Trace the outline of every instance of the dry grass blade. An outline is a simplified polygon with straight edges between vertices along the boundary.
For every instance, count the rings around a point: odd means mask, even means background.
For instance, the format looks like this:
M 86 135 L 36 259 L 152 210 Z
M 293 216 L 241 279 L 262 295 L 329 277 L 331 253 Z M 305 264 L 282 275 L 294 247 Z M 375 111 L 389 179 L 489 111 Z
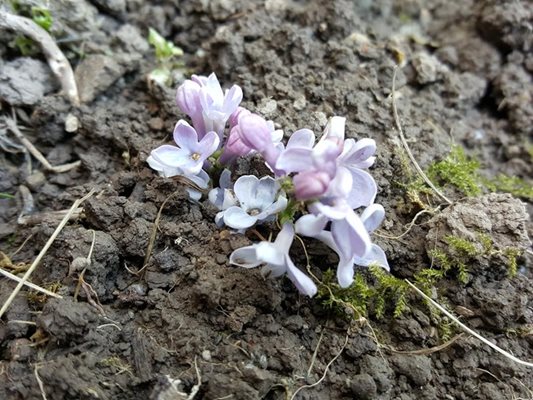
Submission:
M 76 200 L 68 212 L 60 223 L 38 255 L 29 268 L 16 287 L 5 302 L 0 310 L 0 317 L 3 315 L 16 296 L 39 264 L 42 259 L 63 228 L 68 223 L 70 216 L 83 202 L 89 198 L 95 193 L 95 189 L 92 189 L 89 193 L 80 199 Z
M 150 259 L 155 241 L 157 235 L 157 231 L 163 210 L 169 200 L 174 196 L 179 193 L 179 190 L 169 195 L 163 202 L 158 211 L 150 237 L 148 244 L 142 269 L 135 274 L 141 273 L 146 267 Z
M 411 151 L 409 146 L 406 140 L 400 121 L 396 105 L 396 78 L 398 67 L 397 65 L 394 69 L 392 84 L 392 91 L 391 95 L 392 99 L 392 106 L 395 123 L 400 136 L 400 139 L 410 159 L 419 175 L 420 175 L 428 186 L 440 197 L 448 204 L 452 204 L 452 201 L 447 198 L 431 181 L 419 165 Z
M 49 296 L 56 298 L 62 298 L 62 296 L 50 291 L 30 282 L 23 282 L 24 285 L 32 289 L 40 292 Z M 6 271 L 0 268 L 0 274 L 8 278 L 17 282 L 21 282 L 22 280 L 23 279 Z
M 38 373 L 38 367 L 35 367 L 34 371 L 34 375 L 37 381 L 41 394 L 43 400 L 47 400 L 47 397 L 44 389 L 44 385 Z
M 475 337 L 495 350 L 509 359 L 519 364 L 524 365 L 529 367 L 533 367 L 533 363 L 522 360 L 518 358 L 491 342 L 487 339 L 461 322 L 457 318 L 438 303 L 432 299 L 417 287 L 408 280 L 406 278 L 406 282 L 420 295 L 428 301 L 434 306 L 442 312 L 466 332 Z

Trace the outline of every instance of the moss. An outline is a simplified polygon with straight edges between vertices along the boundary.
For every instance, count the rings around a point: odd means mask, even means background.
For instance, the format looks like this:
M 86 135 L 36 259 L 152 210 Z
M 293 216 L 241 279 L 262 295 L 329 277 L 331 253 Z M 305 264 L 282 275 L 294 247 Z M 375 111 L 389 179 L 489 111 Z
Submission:
M 428 170 L 428 176 L 433 182 L 443 184 L 448 184 L 456 187 L 459 191 L 468 196 L 475 196 L 481 194 L 482 190 L 480 183 L 480 177 L 479 172 L 480 164 L 476 159 L 467 157 L 462 146 L 453 145 L 449 154 L 445 159 L 431 164 Z
M 336 279 L 334 271 L 330 270 L 326 271 L 323 276 L 322 283 L 319 288 L 318 296 L 322 299 L 324 305 L 335 309 L 335 311 L 341 314 L 345 313 L 346 307 L 355 312 L 357 318 L 365 317 L 370 314 L 382 319 L 389 310 L 395 318 L 400 317 L 408 307 L 407 296 L 409 287 L 404 281 L 389 274 L 380 267 L 376 265 L 371 265 L 368 273 L 357 272 L 355 276 L 353 284 L 347 288 L 341 288 L 335 283 Z
M 502 192 L 509 193 L 516 197 L 525 199 L 529 200 L 533 200 L 533 185 L 518 177 L 514 176 L 507 176 L 500 173 L 496 178 L 492 179 L 484 179 L 483 181 L 485 185 L 490 191 L 495 192 Z

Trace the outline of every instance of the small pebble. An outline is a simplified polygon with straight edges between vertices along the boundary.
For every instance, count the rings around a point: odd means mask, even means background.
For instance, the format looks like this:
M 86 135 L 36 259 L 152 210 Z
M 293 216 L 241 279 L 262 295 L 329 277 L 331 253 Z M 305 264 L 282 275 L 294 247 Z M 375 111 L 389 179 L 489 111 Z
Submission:
M 211 352 L 208 350 L 204 350 L 201 355 L 203 360 L 206 361 L 210 361 L 211 359 Z

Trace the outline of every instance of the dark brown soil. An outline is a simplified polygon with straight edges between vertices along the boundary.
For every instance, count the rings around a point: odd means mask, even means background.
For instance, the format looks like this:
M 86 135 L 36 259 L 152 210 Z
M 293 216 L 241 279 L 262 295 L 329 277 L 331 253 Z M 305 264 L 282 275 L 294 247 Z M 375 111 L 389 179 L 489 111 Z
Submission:
M 406 199 L 400 145 L 391 110 L 390 98 L 393 68 L 401 56 L 407 63 L 398 74 L 397 103 L 406 135 L 417 160 L 424 167 L 447 154 L 453 141 L 481 160 L 486 175 L 502 174 L 532 177 L 531 143 L 533 108 L 532 6 L 524 1 L 421 1 L 161 0 L 68 0 L 52 6 L 58 32 L 73 41 L 61 45 L 76 68 L 84 105 L 75 109 L 60 94 L 45 65 L 22 57 L 8 45 L 14 34 L 0 31 L 0 91 L 2 116 L 16 109 L 19 125 L 31 128 L 24 132 L 54 165 L 81 160 L 81 167 L 63 174 L 49 173 L 21 153 L 0 152 L 0 193 L 17 194 L 14 199 L 0 198 L 0 249 L 9 256 L 29 238 L 12 262 L 30 264 L 60 221 L 49 212 L 65 209 L 94 186 L 98 192 L 84 204 L 84 214 L 65 227 L 30 280 L 46 288 L 57 282 L 62 299 L 47 298 L 22 290 L 0 323 L 0 399 L 43 399 L 34 371 L 41 379 L 47 399 L 185 399 L 202 376 L 196 399 L 290 399 L 299 387 L 319 381 L 330 360 L 347 344 L 320 384 L 299 391 L 295 399 L 533 399 L 533 371 L 510 361 L 475 339 L 464 336 L 446 348 L 429 354 L 403 354 L 390 350 L 414 351 L 443 344 L 426 306 L 412 293 L 408 310 L 399 318 L 370 319 L 370 325 L 352 322 L 324 307 L 318 299 L 301 298 L 288 280 L 264 280 L 258 272 L 228 265 L 230 252 L 257 239 L 218 229 L 213 222 L 216 211 L 207 202 L 191 203 L 182 185 L 159 177 L 144 163 L 151 149 L 168 140 L 176 120 L 183 117 L 174 103 L 175 88 L 147 84 L 146 76 L 157 63 L 144 38 L 151 26 L 185 50 L 185 69 L 178 78 L 215 71 L 225 88 L 234 83 L 243 87 L 245 106 L 280 124 L 288 135 L 302 126 L 321 131 L 330 115 L 346 115 L 348 137 L 372 137 L 378 142 L 378 160 L 372 171 L 379 186 L 378 200 L 388 211 L 382 234 L 400 235 L 419 209 Z M 507 278 L 505 259 L 475 260 L 469 282 L 464 286 L 451 276 L 436 289 L 463 321 L 518 358 L 533 361 L 533 291 L 532 256 L 520 257 L 517 277 Z M 438 238 L 447 233 L 475 234 L 480 228 L 492 234 L 500 245 L 528 246 L 533 228 L 522 203 L 508 195 L 488 195 L 467 200 L 451 192 L 454 204 L 431 219 L 425 215 L 401 240 L 375 238 L 387 253 L 394 276 L 408 278 L 429 265 L 428 249 L 444 245 Z M 150 262 L 140 274 L 157 211 L 168 196 L 177 191 L 164 208 Z M 309 242 L 312 266 L 318 275 L 336 263 Z M 16 285 L 3 277 L 0 281 L 0 305 Z M 85 280 L 95 292 L 81 291 L 75 299 L 79 276 L 86 265 Z M 79 128 L 70 133 L 65 130 L 65 120 L 77 117 Z M 90 265 L 79 262 L 89 254 L 94 231 L 96 239 Z M 34 205 L 23 202 L 21 184 L 29 189 Z M 16 222 L 24 207 L 32 219 L 24 225 Z M 304 265 L 301 249 L 294 245 L 295 257 Z

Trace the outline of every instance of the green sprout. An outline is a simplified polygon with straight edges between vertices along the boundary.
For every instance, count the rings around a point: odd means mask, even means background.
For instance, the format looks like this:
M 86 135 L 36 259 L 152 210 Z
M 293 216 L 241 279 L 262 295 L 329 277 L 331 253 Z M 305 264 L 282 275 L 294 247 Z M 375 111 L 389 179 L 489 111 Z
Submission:
M 49 33 L 53 24 L 53 19 L 49 9 L 42 7 L 35 7 L 35 6 L 31 8 L 31 12 L 32 20 Z
M 179 57 L 183 55 L 183 50 L 172 43 L 173 42 L 168 41 L 155 30 L 153 28 L 149 28 L 148 42 L 154 47 L 156 58 L 159 64 L 157 68 L 151 71 L 149 75 L 149 79 L 163 86 L 171 83 L 171 71 L 178 65 L 172 60 L 176 57 Z

